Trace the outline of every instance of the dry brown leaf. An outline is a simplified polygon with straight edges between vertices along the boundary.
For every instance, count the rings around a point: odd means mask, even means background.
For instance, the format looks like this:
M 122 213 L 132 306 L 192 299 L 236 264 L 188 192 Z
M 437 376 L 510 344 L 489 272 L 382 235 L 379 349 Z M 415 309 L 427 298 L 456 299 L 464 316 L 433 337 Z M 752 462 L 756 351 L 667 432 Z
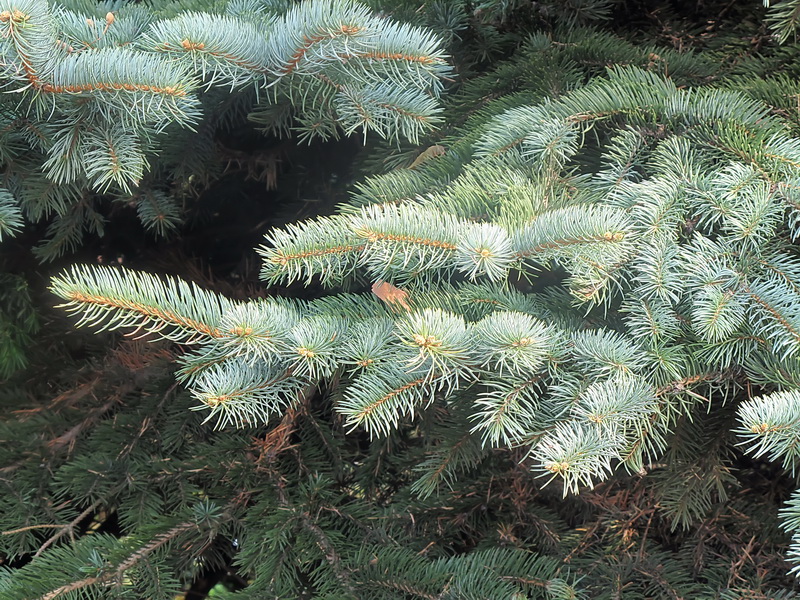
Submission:
M 410 310 L 411 308 L 408 302 L 408 293 L 405 291 L 387 282 L 378 280 L 372 286 L 372 291 L 378 298 L 391 307 L 398 305 L 402 307 L 406 310 Z
M 432 158 L 444 155 L 446 153 L 446 149 L 440 145 L 433 145 L 418 155 L 408 168 L 413 169 L 417 167 Z

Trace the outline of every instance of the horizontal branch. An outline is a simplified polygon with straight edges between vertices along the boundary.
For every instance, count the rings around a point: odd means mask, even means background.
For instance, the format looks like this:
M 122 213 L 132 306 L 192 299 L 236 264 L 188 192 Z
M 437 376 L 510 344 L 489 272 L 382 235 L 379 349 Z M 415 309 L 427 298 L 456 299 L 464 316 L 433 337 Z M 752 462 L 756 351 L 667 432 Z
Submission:
M 540 244 L 527 250 L 514 252 L 514 257 L 523 258 L 531 256 L 535 254 L 549 250 L 555 250 L 566 247 L 581 244 L 599 242 L 621 242 L 625 237 L 625 233 L 620 231 L 615 232 L 606 232 L 601 235 L 585 237 L 566 238 L 558 239 L 546 243 Z
M 274 250 L 273 254 L 267 257 L 267 260 L 278 265 L 285 265 L 293 260 L 300 260 L 308 258 L 339 254 L 345 254 L 351 252 L 360 252 L 364 250 L 366 246 L 362 245 L 357 246 L 353 245 L 347 245 L 345 246 L 337 246 L 333 247 L 286 254 L 279 249 Z
M 355 233 L 360 237 L 366 238 L 368 242 L 373 243 L 380 241 L 388 241 L 406 243 L 431 247 L 449 250 L 456 250 L 457 245 L 443 241 L 426 238 L 403 235 L 383 233 L 365 228 L 355 229 Z
M 183 316 L 171 311 L 162 309 L 151 305 L 141 304 L 131 300 L 89 295 L 74 290 L 65 297 L 72 302 L 97 305 L 135 312 L 147 317 L 161 320 L 166 323 L 185 328 L 193 329 L 198 332 L 215 338 L 222 337 L 220 330 L 201 322 Z M 137 331 L 145 325 L 140 325 L 133 333 Z M 59 305 L 63 307 L 68 305 Z

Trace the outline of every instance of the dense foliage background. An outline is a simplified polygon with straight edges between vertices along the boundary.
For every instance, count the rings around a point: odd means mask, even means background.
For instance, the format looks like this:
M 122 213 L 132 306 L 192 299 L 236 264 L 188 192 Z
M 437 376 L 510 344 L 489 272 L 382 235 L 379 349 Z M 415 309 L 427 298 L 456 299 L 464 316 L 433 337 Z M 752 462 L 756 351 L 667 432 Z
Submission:
M 789 548 L 799 518 L 792 492 L 800 487 L 794 466 L 796 439 L 784 455 L 754 457 L 735 434 L 740 404 L 775 389 L 796 389 L 796 372 L 776 367 L 772 382 L 737 376 L 691 389 L 703 402 L 674 424 L 660 456 L 564 495 L 564 484 L 542 477 L 526 447 L 463 434 L 468 412 L 439 403 L 389 429 L 354 427 L 335 409 L 343 394 L 337 379 L 306 389 L 296 404 L 266 422 L 215 430 L 173 372 L 185 350 L 176 343 L 77 330 L 50 290 L 51 278 L 77 262 L 177 276 L 232 299 L 279 297 L 301 301 L 329 294 L 320 279 L 261 282 L 261 260 L 254 250 L 271 228 L 322 215 L 342 215 L 341 202 L 359 205 L 424 184 L 436 202 L 453 201 L 451 182 L 491 193 L 489 170 L 468 175 L 470 136 L 510 109 L 565 98 L 615 67 L 641 69 L 641 97 L 658 86 L 646 74 L 668 80 L 678 92 L 706 86 L 734 91 L 767 107 L 753 122 L 777 119 L 793 137 L 800 131 L 799 49 L 792 29 L 798 2 L 779 2 L 769 14 L 756 2 L 523 1 L 367 2 L 378 23 L 409 23 L 433 32 L 448 56 L 433 75 L 424 75 L 427 97 L 391 101 L 425 104 L 432 125 L 416 128 L 378 116 L 372 128 L 312 84 L 264 69 L 265 89 L 248 68 L 207 67 L 217 80 L 196 86 L 196 104 L 156 121 L 143 100 L 141 118 L 128 115 L 124 100 L 87 117 L 80 95 L 49 103 L 45 88 L 9 95 L 3 104 L 0 275 L 0 482 L 4 501 L 0 507 L 0 595 L 4 598 L 511 598 L 792 598 L 800 589 L 791 570 L 799 554 Z M 55 44 L 97 46 L 115 26 L 130 27 L 106 45 L 119 52 L 155 19 L 188 19 L 187 32 L 213 30 L 225 16 L 267 27 L 293 10 L 293 2 L 197 2 L 140 4 L 76 2 L 50 5 L 60 37 L 10 47 L 14 11 L 43 10 L 44 3 L 3 3 L 4 56 L 33 56 L 3 73 L 11 90 Z M 583 133 L 575 160 L 584 173 L 596 172 L 607 149 L 627 149 L 616 136 L 634 122 L 653 145 L 682 125 L 654 116 L 648 126 L 616 115 Z M 92 145 L 100 130 L 106 140 L 136 132 L 128 165 L 105 178 L 111 160 Z M 712 132 L 759 168 L 750 147 L 767 145 L 745 128 Z M 53 160 L 75 122 L 90 123 L 72 160 L 95 167 L 71 167 Z M 558 270 L 533 283 L 515 279 L 512 288 L 527 293 L 567 279 Z M 373 281 L 369 277 L 333 283 L 348 292 L 369 293 Z M 613 322 L 617 304 L 593 311 L 589 320 Z M 738 367 L 746 362 L 746 348 L 724 355 Z M 782 240 L 793 254 L 794 221 Z M 709 124 L 728 118 L 711 108 Z M 570 300 L 553 294 L 553 311 Z M 567 161 L 556 152 L 547 159 L 560 166 Z M 681 232 L 705 226 L 681 221 Z M 189 11 L 215 14 L 207 23 Z M 163 68 L 141 57 L 143 68 Z M 365 87 L 357 93 L 392 94 Z M 678 152 L 661 159 L 681 163 Z

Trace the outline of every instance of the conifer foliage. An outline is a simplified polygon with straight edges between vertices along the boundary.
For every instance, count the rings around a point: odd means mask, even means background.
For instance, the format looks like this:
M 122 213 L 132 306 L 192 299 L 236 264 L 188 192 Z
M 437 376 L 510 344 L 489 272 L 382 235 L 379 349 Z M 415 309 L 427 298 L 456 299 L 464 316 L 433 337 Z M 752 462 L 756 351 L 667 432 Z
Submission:
M 428 461 L 414 487 L 422 495 L 432 494 L 495 447 L 524 448 L 528 467 L 572 494 L 593 486 L 620 470 L 643 474 L 658 467 L 681 423 L 735 400 L 738 421 L 729 425 L 754 456 L 767 455 L 792 469 L 796 458 L 800 333 L 800 263 L 792 244 L 798 233 L 796 183 L 800 146 L 788 123 L 765 103 L 721 86 L 682 88 L 654 70 L 618 66 L 561 96 L 485 111 L 443 144 L 447 151 L 415 168 L 372 177 L 340 212 L 267 233 L 262 278 L 272 284 L 315 281 L 337 288 L 362 281 L 388 287 L 395 295 L 384 301 L 373 294 L 336 294 L 309 301 L 270 299 L 236 303 L 180 281 L 125 270 L 76 267 L 54 280 L 53 289 L 86 324 L 181 342 L 190 350 L 180 360 L 179 377 L 215 426 L 242 426 L 279 420 L 318 387 L 334 391 L 333 409 L 348 427 L 381 439 L 439 409 L 457 420 L 437 451 L 450 450 L 447 461 Z M 666 508 L 679 524 L 717 496 L 727 468 L 722 460 L 719 483 Z M 472 452 L 456 451 L 465 442 L 476 447 Z M 756 397 L 741 397 L 745 387 Z
M 449 70 L 437 36 L 372 14 L 359 4 L 316 1 L 273 13 L 258 4 L 231 2 L 223 12 L 165 12 L 140 26 L 132 48 L 81 46 L 78 19 L 58 37 L 65 56 L 45 60 L 24 32 L 25 18 L 7 12 L 19 37 L 17 77 L 34 114 L 50 127 L 63 103 L 109 124 L 120 116 L 122 93 L 135 95 L 140 121 L 130 114 L 114 143 L 145 156 L 168 125 L 198 123 L 203 90 L 252 86 L 267 98 L 254 118 L 279 131 L 294 117 L 304 137 L 372 130 L 410 159 L 363 179 L 335 213 L 271 229 L 260 247 L 261 279 L 275 294 L 242 301 L 183 279 L 119 267 L 74 265 L 52 279 L 51 289 L 80 326 L 122 332 L 136 339 L 109 359 L 104 375 L 83 383 L 96 392 L 87 409 L 77 409 L 82 394 L 67 393 L 37 407 L 21 421 L 31 438 L 2 458 L 20 474 L 7 488 L 17 498 L 39 488 L 33 518 L 20 523 L 19 501 L 0 510 L 6 555 L 25 564 L 0 572 L 0 592 L 12 598 L 171 598 L 210 571 L 225 581 L 224 598 L 551 598 L 791 598 L 800 566 L 800 489 L 779 510 L 778 478 L 797 489 L 800 427 L 800 123 L 796 105 L 800 84 L 784 76 L 763 76 L 757 60 L 737 57 L 724 67 L 702 55 L 634 44 L 596 30 L 570 28 L 529 35 L 512 58 L 462 84 L 441 111 L 436 103 Z M 81 150 L 83 178 L 96 189 L 124 188 L 129 175 L 100 170 L 106 146 Z M 18 205 L 0 212 L 0 232 L 19 228 Z M 574 14 L 606 16 L 609 2 L 587 2 Z M 779 39 L 787 25 L 786 6 L 769 17 Z M 501 19 L 519 3 L 489 3 L 483 8 Z M 304 285 L 314 292 L 302 298 L 277 293 Z M 114 385 L 137 365 L 146 375 Z M 175 364 L 177 383 L 164 377 L 167 362 Z M 109 59 L 130 52 L 130 69 Z M 79 101 L 97 96 L 96 113 Z M 71 427 L 50 443 L 59 422 Z M 116 519 L 122 536 L 105 532 Z
M 365 205 L 268 233 L 262 276 L 272 283 L 320 280 L 335 287 L 359 276 L 401 287 L 405 301 L 384 304 L 374 295 L 336 295 L 306 302 L 272 299 L 237 304 L 182 282 L 111 268 L 75 268 L 55 280 L 53 288 L 86 323 L 164 337 L 190 346 L 179 373 L 217 425 L 246 425 L 279 417 L 308 389 L 336 379 L 342 395 L 336 406 L 348 425 L 382 436 L 434 403 L 466 404 L 470 431 L 487 445 L 528 445 L 537 469 L 561 478 L 568 492 L 603 479 L 620 466 L 637 473 L 663 453 L 672 425 L 709 401 L 709 392 L 751 383 L 790 389 L 797 378 L 799 264 L 790 243 L 797 234 L 793 186 L 799 144 L 765 105 L 727 89 L 678 89 L 669 79 L 635 68 L 613 68 L 605 76 L 555 100 L 509 109 L 486 121 L 476 142 L 454 142 L 449 155 L 436 160 L 425 173 L 454 176 L 450 186 L 432 185 L 421 176 L 405 198 L 374 197 Z M 753 400 L 741 405 L 742 427 L 758 451 L 792 459 L 793 437 L 786 431 L 796 399 L 789 390 L 777 402 Z M 490 182 L 500 193 L 484 196 L 461 180 Z M 573 161 L 581 153 L 581 161 L 600 165 L 588 172 Z M 547 285 L 538 285 L 547 272 L 554 273 Z M 606 143 L 588 144 L 605 133 Z M 600 129 L 614 118 L 612 131 Z
M 180 221 L 179 200 L 174 194 L 190 177 L 199 178 L 214 154 L 213 132 L 250 106 L 266 129 L 279 131 L 295 124 L 302 139 L 325 138 L 358 131 L 414 141 L 440 121 L 438 97 L 449 68 L 439 40 L 424 30 L 374 16 L 367 7 L 352 0 L 305 2 L 293 6 L 280 2 L 232 2 L 216 9 L 208 3 L 198 3 L 203 10 L 183 9 L 169 2 L 150 4 L 69 2 L 51 6 L 43 0 L 11 1 L 0 4 L 0 32 L 4 59 L 0 82 L 3 87 L 2 161 L 7 189 L 0 190 L 0 238 L 19 230 L 23 220 L 51 220 L 49 240 L 38 249 L 41 259 L 51 259 L 79 245 L 85 231 L 102 232 L 103 220 L 96 202 L 109 197 L 135 206 L 144 225 L 158 235 L 175 228 Z M 194 164 L 179 147 L 166 141 L 164 133 L 194 147 Z M 227 111 L 219 107 L 221 96 L 230 99 Z M 158 172 L 157 180 L 147 180 L 149 169 Z

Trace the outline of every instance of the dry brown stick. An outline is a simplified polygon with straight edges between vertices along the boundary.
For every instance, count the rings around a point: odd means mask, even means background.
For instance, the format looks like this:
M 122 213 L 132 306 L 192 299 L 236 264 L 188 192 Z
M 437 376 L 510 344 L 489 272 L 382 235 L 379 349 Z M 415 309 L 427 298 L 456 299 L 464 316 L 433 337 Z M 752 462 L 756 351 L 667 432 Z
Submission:
M 78 524 L 98 507 L 101 503 L 103 499 L 98 499 L 88 507 L 70 523 L 65 525 L 56 533 L 43 543 L 42 546 L 38 549 L 33 558 L 40 556 L 44 551 L 64 535 L 67 533 L 71 533 Z
M 2 532 L 0 535 L 10 535 L 36 529 L 50 528 L 54 528 L 69 527 L 69 525 L 59 524 L 40 524 L 38 525 L 32 525 Z

